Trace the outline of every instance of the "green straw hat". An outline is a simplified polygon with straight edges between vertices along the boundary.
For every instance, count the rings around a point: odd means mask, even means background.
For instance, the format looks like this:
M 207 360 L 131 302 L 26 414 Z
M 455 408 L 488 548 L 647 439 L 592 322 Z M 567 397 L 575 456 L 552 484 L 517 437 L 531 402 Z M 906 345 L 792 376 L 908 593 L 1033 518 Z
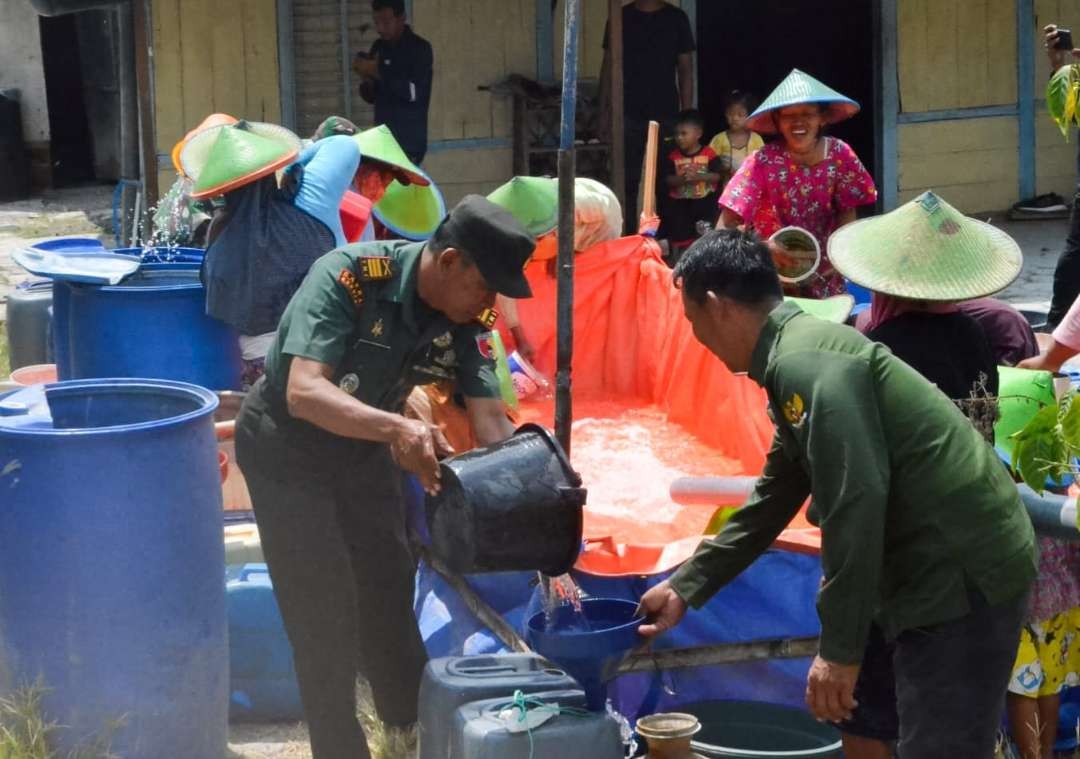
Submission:
M 446 214 L 445 202 L 442 194 L 434 183 L 425 175 L 429 183 L 425 185 L 412 184 L 404 185 L 395 179 L 389 186 L 381 199 L 374 206 L 372 210 L 377 220 L 393 233 L 403 238 L 415 241 L 426 240 L 430 238 Z
M 510 212 L 526 229 L 529 233 L 538 238 L 554 230 L 558 222 L 558 196 L 557 181 L 548 177 L 536 177 L 516 176 L 486 196 L 489 200 Z
M 807 104 L 820 104 L 827 107 L 826 114 L 826 123 L 833 124 L 845 120 L 855 115 L 861 109 L 858 103 L 834 90 L 813 77 L 794 68 L 747 120 L 746 125 L 752 131 L 765 134 L 776 134 L 777 130 L 773 117 L 773 112 L 786 107 Z
M 399 170 L 410 183 L 420 185 L 427 185 L 430 181 L 426 176 L 416 165 L 411 162 L 392 134 L 391 130 L 386 125 L 380 125 L 361 132 L 352 136 L 360 148 L 362 159 L 370 159 L 379 161 Z
M 785 297 L 785 301 L 795 304 L 804 312 L 823 320 L 839 324 L 846 322 L 855 304 L 854 297 L 847 294 L 842 294 L 822 299 L 815 299 L 792 297 Z
M 234 124 L 218 126 L 200 132 L 187 141 L 180 154 L 180 161 L 185 174 L 194 180 L 194 187 L 190 197 L 197 200 L 217 196 L 266 176 L 291 163 L 297 157 L 301 144 L 299 138 L 286 128 L 270 123 L 240 121 Z
M 834 267 L 849 280 L 873 291 L 904 299 L 928 301 L 962 301 L 986 296 L 1004 289 L 1019 275 L 1022 267 L 1022 253 L 1017 243 L 1007 234 L 991 225 L 965 216 L 929 190 L 891 213 L 848 224 L 833 233 L 828 242 L 828 257 Z

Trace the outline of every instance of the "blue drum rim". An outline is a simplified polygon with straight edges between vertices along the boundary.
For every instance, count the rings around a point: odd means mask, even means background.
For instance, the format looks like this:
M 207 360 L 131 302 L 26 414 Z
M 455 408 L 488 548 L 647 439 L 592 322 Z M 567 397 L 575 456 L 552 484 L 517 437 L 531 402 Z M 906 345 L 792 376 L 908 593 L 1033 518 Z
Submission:
M 12 396 L 30 389 L 42 389 L 46 395 L 64 394 L 88 388 L 106 387 L 171 391 L 175 394 L 186 393 L 189 397 L 203 402 L 200 407 L 192 411 L 162 419 L 118 425 L 72 429 L 8 426 L 0 423 L 0 436 L 47 437 L 88 437 L 149 430 L 156 430 L 192 421 L 204 416 L 212 415 L 220 403 L 216 393 L 202 386 L 190 383 L 150 378 L 96 378 L 74 380 L 33 386 L 4 395 L 6 400 L 11 400 Z

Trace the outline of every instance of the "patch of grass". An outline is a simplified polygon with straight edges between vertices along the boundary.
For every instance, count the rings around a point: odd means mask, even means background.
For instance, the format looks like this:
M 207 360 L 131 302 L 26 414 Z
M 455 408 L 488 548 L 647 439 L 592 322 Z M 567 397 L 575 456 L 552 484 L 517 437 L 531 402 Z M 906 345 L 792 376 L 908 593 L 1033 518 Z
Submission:
M 8 377 L 10 373 L 9 345 L 6 330 L 6 323 L 0 321 L 0 379 Z
M 120 759 L 111 749 L 111 739 L 113 734 L 123 727 L 124 719 L 119 719 L 103 727 L 100 732 L 66 752 L 60 752 L 55 749 L 56 736 L 66 728 L 53 721 L 46 720 L 42 713 L 42 698 L 47 690 L 40 679 L 33 684 L 23 687 L 8 697 L 0 697 L 0 759 Z

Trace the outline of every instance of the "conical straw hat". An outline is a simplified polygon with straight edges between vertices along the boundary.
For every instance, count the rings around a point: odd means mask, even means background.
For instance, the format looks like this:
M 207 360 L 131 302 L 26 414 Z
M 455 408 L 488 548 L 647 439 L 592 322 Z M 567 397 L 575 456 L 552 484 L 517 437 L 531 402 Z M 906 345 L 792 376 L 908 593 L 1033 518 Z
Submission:
M 189 140 L 199 133 L 215 126 L 230 125 L 237 123 L 238 119 L 228 114 L 220 113 L 215 113 L 206 117 L 201 123 L 191 130 L 187 132 L 183 138 L 175 144 L 171 152 L 171 156 L 173 164 L 179 174 L 183 176 L 185 175 L 180 159 L 180 155 L 182 150 Z
M 406 239 L 417 241 L 429 239 L 446 214 L 445 201 L 437 186 L 425 175 L 429 182 L 427 185 L 412 184 L 404 185 L 395 179 L 389 186 L 383 196 L 372 210 L 377 219 L 393 233 Z
M 828 242 L 828 258 L 836 269 L 849 280 L 873 291 L 904 299 L 930 301 L 962 301 L 990 295 L 1007 287 L 1021 273 L 1022 253 L 1017 243 L 1007 234 L 991 225 L 965 216 L 932 192 L 927 192 L 890 213 L 849 224 L 834 232 Z
M 414 164 L 409 159 L 392 134 L 391 130 L 386 125 L 379 125 L 352 136 L 360 148 L 362 159 L 373 159 L 389 165 L 401 171 L 412 184 L 425 185 L 430 181 L 424 173 Z
M 184 173 L 195 181 L 192 199 L 200 199 L 220 195 L 264 177 L 289 164 L 297 157 L 301 143 L 298 137 L 286 128 L 274 124 L 241 121 L 236 124 L 214 127 L 195 135 L 181 151 L 180 158 Z
M 834 90 L 813 77 L 797 69 L 793 69 L 746 121 L 746 127 L 755 132 L 774 135 L 777 131 L 773 118 L 773 112 L 786 107 L 804 104 L 819 104 L 827 106 L 825 123 L 833 124 L 847 119 L 859 112 L 860 108 L 858 103 Z
M 846 322 L 854 307 L 855 303 L 853 296 L 846 294 L 842 294 L 822 299 L 813 299 L 785 296 L 785 301 L 798 305 L 802 311 L 823 320 L 839 324 Z
M 516 176 L 486 196 L 489 200 L 509 212 L 535 237 L 541 237 L 556 228 L 558 220 L 558 198 L 557 181 L 548 177 L 536 177 Z

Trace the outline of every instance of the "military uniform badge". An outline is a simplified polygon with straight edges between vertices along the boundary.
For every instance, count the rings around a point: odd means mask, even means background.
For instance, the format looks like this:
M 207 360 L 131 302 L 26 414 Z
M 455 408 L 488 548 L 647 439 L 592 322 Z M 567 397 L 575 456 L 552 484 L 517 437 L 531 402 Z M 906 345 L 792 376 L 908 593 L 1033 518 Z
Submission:
M 362 257 L 357 259 L 361 278 L 365 281 L 379 281 L 391 279 L 393 275 L 390 257 L 379 257 L 371 256 L 369 257 Z

